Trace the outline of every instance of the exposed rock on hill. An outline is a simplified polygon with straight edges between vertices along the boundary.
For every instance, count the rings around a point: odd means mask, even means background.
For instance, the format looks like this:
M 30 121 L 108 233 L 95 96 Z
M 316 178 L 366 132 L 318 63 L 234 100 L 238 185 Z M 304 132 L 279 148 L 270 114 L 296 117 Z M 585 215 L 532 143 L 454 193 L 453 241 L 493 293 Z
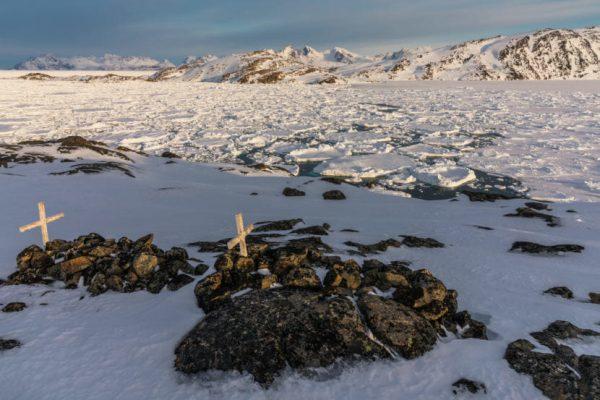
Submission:
M 206 317 L 184 337 L 176 350 L 175 368 L 186 373 L 196 373 L 213 369 L 247 371 L 262 385 L 269 386 L 286 366 L 303 371 L 332 364 L 337 361 L 397 357 L 413 358 L 424 354 L 436 344 L 438 336 L 453 332 L 457 337 L 486 338 L 485 325 L 472 319 L 466 311 L 457 312 L 457 292 L 448 289 L 427 270 L 412 271 L 403 263 L 384 264 L 375 260 L 366 261 L 363 268 L 353 260 L 342 261 L 339 257 L 326 255 L 319 238 L 311 237 L 277 245 L 264 243 L 249 244 L 249 257 L 242 257 L 235 251 L 228 251 L 220 255 L 215 263 L 215 272 L 199 282 L 195 288 L 198 305 L 207 312 Z M 395 295 L 380 297 L 377 293 L 393 290 Z M 316 269 L 327 269 L 322 282 Z

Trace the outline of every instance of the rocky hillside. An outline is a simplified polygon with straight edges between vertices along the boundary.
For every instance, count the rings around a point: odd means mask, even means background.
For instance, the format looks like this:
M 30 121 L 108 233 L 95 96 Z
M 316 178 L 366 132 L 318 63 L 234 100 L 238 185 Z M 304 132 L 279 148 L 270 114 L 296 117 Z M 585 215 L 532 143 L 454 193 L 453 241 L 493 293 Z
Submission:
M 500 36 L 469 41 L 460 44 L 433 49 L 429 48 L 404 49 L 391 53 L 369 57 L 360 56 L 345 49 L 335 47 L 322 53 L 310 47 L 296 48 L 289 46 L 280 51 L 262 50 L 219 58 L 212 56 L 191 59 L 178 67 L 169 67 L 158 72 L 150 79 L 155 80 L 179 79 L 193 81 L 252 83 L 300 82 L 307 83 L 332 83 L 348 81 L 427 80 L 537 80 L 560 79 L 600 79 L 600 26 L 578 30 L 548 29 L 512 36 Z
M 21 70 L 110 70 L 114 71 L 119 70 L 158 70 L 174 66 L 167 60 L 161 61 L 147 57 L 121 56 L 110 54 L 106 54 L 100 57 L 60 57 L 49 54 L 31 58 L 16 65 L 14 69 Z

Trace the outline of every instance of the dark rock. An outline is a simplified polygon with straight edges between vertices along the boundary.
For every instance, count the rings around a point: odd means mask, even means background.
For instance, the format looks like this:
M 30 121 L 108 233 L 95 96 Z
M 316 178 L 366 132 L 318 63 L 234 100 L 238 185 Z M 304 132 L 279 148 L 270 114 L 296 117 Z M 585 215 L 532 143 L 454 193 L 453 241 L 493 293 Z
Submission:
M 566 299 L 572 299 L 573 297 L 573 292 L 567 287 L 562 286 L 560 287 L 553 287 L 544 291 L 545 294 L 549 294 L 562 297 Z
M 580 396 L 581 386 L 577 374 L 572 367 L 553 354 L 549 354 L 533 351 L 536 347 L 527 340 L 520 339 L 509 344 L 504 357 L 515 371 L 532 376 L 534 385 L 541 390 L 543 394 L 553 400 L 572 399 L 579 399 L 584 400 L 585 397 Z
M 160 292 L 167 284 L 171 279 L 169 274 L 165 271 L 158 270 L 150 277 L 148 282 L 146 286 L 146 290 L 151 293 L 156 294 L 160 293 Z
M 177 275 L 173 278 L 169 282 L 167 286 L 169 290 L 174 291 L 178 290 L 181 288 L 194 281 L 194 280 L 195 279 L 188 275 L 184 274 L 181 274 Z
M 404 357 L 409 359 L 417 357 L 430 350 L 436 342 L 437 338 L 436 332 L 427 320 L 408 307 L 391 300 L 372 295 L 360 296 L 358 306 L 365 318 L 366 323 L 378 339 Z
M 361 254 L 375 254 L 386 251 L 390 247 L 394 247 L 396 248 L 401 247 L 402 243 L 394 239 L 387 239 L 373 244 L 367 245 L 351 241 L 348 241 L 344 243 L 347 246 L 356 247 Z
M 386 358 L 390 356 L 383 347 L 370 339 L 358 313 L 350 300 L 342 297 L 326 298 L 315 292 L 290 289 L 253 291 L 245 295 L 237 297 L 217 310 L 209 313 L 191 332 L 186 335 L 176 349 L 175 368 L 188 374 L 211 370 L 224 370 L 247 371 L 263 386 L 269 386 L 288 365 L 295 369 L 315 368 L 328 366 L 339 360 Z
M 19 312 L 25 309 L 27 306 L 25 303 L 21 302 L 11 302 L 2 308 L 3 313 L 4 312 Z
M 283 191 L 283 195 L 287 197 L 294 197 L 305 196 L 306 193 L 305 192 L 294 188 L 286 187 Z
M 384 291 L 388 290 L 393 287 L 404 287 L 409 286 L 408 278 L 412 272 L 409 268 L 401 265 L 387 265 L 380 262 L 378 266 L 374 261 L 377 260 L 366 260 L 363 264 L 363 272 L 364 276 L 363 283 L 364 286 L 374 286 Z
M 485 325 L 479 321 L 473 319 L 468 311 L 460 311 L 462 312 L 455 313 L 452 318 L 453 322 L 460 326 L 462 330 L 459 336 L 465 339 L 472 338 L 484 340 L 488 340 L 487 333 L 487 329 Z
M 199 276 L 204 274 L 209 268 L 209 266 L 205 264 L 201 263 L 194 267 L 192 274 L 196 276 Z
M 346 228 L 347 229 L 343 229 L 339 232 L 355 233 L 358 233 L 359 232 L 358 230 Z
M 415 236 L 401 235 L 404 239 L 403 238 L 402 245 L 409 247 L 416 247 L 437 248 L 442 248 L 446 246 L 442 243 L 432 238 L 420 238 Z
M 581 336 L 600 336 L 598 332 L 587 329 L 582 329 L 566 321 L 555 321 L 542 331 L 530 333 L 534 338 L 551 350 L 552 354 L 535 351 L 535 346 L 527 340 L 521 339 L 509 344 L 505 354 L 505 358 L 511 367 L 518 372 L 532 376 L 534 385 L 544 393 L 549 398 L 555 400 L 571 399 L 576 400 L 584 400 L 600 398 L 600 357 L 585 355 L 578 356 L 571 348 L 556 341 L 577 338 Z
M 294 228 L 294 226 L 304 221 L 301 219 L 292 219 L 288 220 L 270 221 L 256 223 L 255 225 L 259 225 L 254 229 L 254 232 L 260 232 L 277 231 L 290 230 Z
M 452 389 L 453 394 L 457 395 L 469 392 L 470 393 L 475 394 L 479 392 L 487 393 L 486 387 L 484 383 L 479 382 L 464 378 L 461 378 L 453 383 L 452 386 L 455 389 Z
M 426 269 L 422 269 L 411 275 L 410 280 L 411 287 L 399 287 L 394 294 L 394 298 L 398 301 L 410 307 L 417 308 L 423 307 L 435 301 L 443 302 L 447 294 L 447 290 L 445 286 L 441 281 L 434 277 L 432 273 Z
M 174 247 L 165 253 L 165 258 L 169 260 L 177 260 L 185 262 L 189 259 L 189 256 L 187 252 L 184 248 L 176 247 Z
M 511 251 L 520 251 L 528 253 L 537 254 L 541 253 L 554 254 L 569 252 L 574 252 L 579 253 L 586 249 L 582 246 L 573 244 L 564 244 L 552 245 L 548 246 L 539 244 L 533 242 L 521 241 L 517 241 L 519 242 L 514 242 L 510 250 Z
M 360 268 L 358 264 L 352 260 L 348 260 L 342 264 L 336 264 L 331 267 L 324 278 L 324 284 L 328 289 L 335 290 L 339 288 L 342 289 L 348 289 L 353 291 L 359 288 L 361 284 Z
M 470 201 L 475 202 L 493 202 L 497 200 L 509 200 L 518 198 L 518 196 L 498 193 L 478 192 L 463 189 L 460 192 L 468 196 Z
M 544 220 L 548 226 L 553 227 L 558 226 L 560 221 L 559 218 L 548 214 L 541 213 L 532 209 L 528 207 L 520 207 L 522 208 L 517 208 L 516 213 L 505 214 L 506 217 L 513 217 L 532 218 L 536 218 Z
M 344 200 L 347 198 L 346 197 L 343 192 L 342 192 L 338 190 L 332 190 L 323 193 L 323 199 L 328 200 Z
M 54 262 L 51 257 L 46 254 L 41 248 L 35 245 L 33 245 L 28 247 L 19 253 L 17 257 L 17 266 L 19 270 L 23 271 L 27 269 L 31 269 L 39 271 L 45 271 L 46 269 L 54 264 Z
M 600 292 L 591 292 L 588 294 L 591 302 L 595 304 L 600 304 Z
M 328 235 L 328 232 L 326 228 L 320 225 L 315 225 L 317 226 L 311 226 L 294 230 L 293 229 L 292 233 L 300 235 L 316 235 L 323 236 Z
M 345 179 L 337 177 L 322 177 L 321 180 L 326 182 L 334 184 L 339 185 L 346 182 Z
M 166 151 L 161 154 L 161 157 L 166 158 L 175 159 L 179 159 L 182 158 L 178 155 L 169 151 Z
M 21 342 L 17 340 L 13 339 L 6 339 L 0 338 L 0 351 L 4 351 L 12 349 L 21 346 Z
M 189 243 L 189 246 L 197 246 L 199 252 L 203 252 L 214 253 L 223 252 L 227 251 L 226 241 L 211 242 L 205 241 L 201 241 L 197 242 Z
M 549 206 L 545 203 L 540 202 L 536 202 L 532 201 L 533 202 L 526 202 L 525 205 L 526 207 L 539 211 L 546 210 L 550 211 L 550 210 Z
M 106 282 L 107 288 L 116 292 L 123 292 L 124 290 L 124 284 L 123 280 L 120 276 L 116 275 L 109 276 Z

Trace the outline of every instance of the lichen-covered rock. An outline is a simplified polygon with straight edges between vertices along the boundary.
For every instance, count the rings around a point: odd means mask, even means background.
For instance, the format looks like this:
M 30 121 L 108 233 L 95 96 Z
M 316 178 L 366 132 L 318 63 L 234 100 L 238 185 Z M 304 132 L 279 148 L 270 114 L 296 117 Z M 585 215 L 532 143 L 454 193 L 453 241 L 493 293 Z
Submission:
M 513 369 L 520 373 L 530 375 L 535 386 L 542 391 L 544 395 L 553 400 L 586 400 L 600 398 L 600 357 L 591 355 L 582 355 L 578 357 L 572 349 L 564 344 L 560 344 L 557 340 L 573 339 L 582 336 L 600 336 L 598 332 L 587 329 L 582 329 L 566 321 L 555 321 L 542 331 L 530 333 L 534 338 L 553 352 L 551 353 L 536 351 L 536 346 L 525 339 L 520 339 L 510 343 L 505 353 L 505 358 Z
M 310 289 L 320 289 L 322 285 L 320 280 L 313 268 L 307 267 L 296 267 L 289 270 L 283 279 L 283 285 L 288 287 Z
M 414 308 L 418 308 L 426 306 L 435 301 L 443 302 L 446 296 L 447 290 L 445 286 L 441 281 L 434 277 L 432 273 L 425 269 L 415 271 L 410 277 L 410 286 L 399 287 L 394 294 L 394 298 L 401 303 Z
M 133 268 L 138 277 L 145 277 L 151 274 L 154 270 L 154 269 L 158 264 L 158 259 L 155 255 L 147 253 L 140 253 L 134 258 L 133 263 Z
M 185 336 L 175 351 L 175 369 L 188 373 L 195 373 L 214 369 L 244 371 L 252 374 L 256 381 L 266 386 L 270 385 L 278 374 L 288 365 L 295 369 L 311 368 L 328 366 L 339 360 L 368 359 L 389 357 L 388 353 L 381 345 L 370 339 L 358 313 L 351 301 L 343 297 L 325 298 L 316 292 L 290 289 L 254 291 L 233 299 L 217 311 L 209 313 L 192 331 Z
M 358 264 L 352 260 L 349 260 L 340 264 L 336 264 L 331 267 L 324 278 L 324 283 L 325 287 L 332 290 L 342 289 L 346 289 L 353 291 L 359 288 L 361 284 L 360 268 Z
M 392 300 L 370 295 L 360 296 L 358 305 L 365 318 L 366 323 L 378 339 L 406 358 L 415 358 L 425 353 L 433 347 L 437 339 L 437 333 L 430 323 L 412 309 Z

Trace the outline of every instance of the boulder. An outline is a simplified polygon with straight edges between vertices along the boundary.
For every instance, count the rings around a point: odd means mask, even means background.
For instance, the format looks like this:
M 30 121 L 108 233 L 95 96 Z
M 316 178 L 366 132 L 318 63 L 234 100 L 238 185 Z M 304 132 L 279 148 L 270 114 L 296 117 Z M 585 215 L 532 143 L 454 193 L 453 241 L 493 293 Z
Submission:
M 154 269 L 158 264 L 158 259 L 155 255 L 147 253 L 140 253 L 134 258 L 133 263 L 133 268 L 138 277 L 145 277 L 151 274 L 154 270 Z
M 338 190 L 332 190 L 330 191 L 324 192 L 322 196 L 324 200 L 345 200 L 346 198 L 345 194 L 342 191 Z
M 23 271 L 29 269 L 43 271 L 54 264 L 53 259 L 49 256 L 39 247 L 34 245 L 28 247 L 19 253 L 17 257 L 17 266 L 19 270 Z
M 564 286 L 559 286 L 561 287 L 553 287 L 543 292 L 546 294 L 548 294 L 565 298 L 566 299 L 572 299 L 573 297 L 573 293 L 569 288 Z
M 435 301 L 443 302 L 446 296 L 447 290 L 445 286 L 441 281 L 434 277 L 432 273 L 424 268 L 413 273 L 410 278 L 410 287 L 399 287 L 394 293 L 394 298 L 401 303 L 414 308 L 420 308 L 426 306 Z
M 320 289 L 322 285 L 320 280 L 313 268 L 307 267 L 295 267 L 290 270 L 283 278 L 283 285 L 287 287 L 299 288 L 308 289 Z
M 250 373 L 262 386 L 269 386 L 278 375 L 288 366 L 297 369 L 326 367 L 339 360 L 386 358 L 390 356 L 382 346 L 369 338 L 368 332 L 352 302 L 344 297 L 325 298 L 317 292 L 292 289 L 252 291 L 236 298 L 206 316 L 195 328 L 185 336 L 175 350 L 175 369 L 189 374 L 212 370 L 232 370 Z
M 591 292 L 588 294 L 591 302 L 595 304 L 600 304 L 600 292 Z
M 446 246 L 442 243 L 432 238 L 422 238 L 414 236 L 404 235 L 400 235 L 404 238 L 401 244 L 410 247 L 414 247 L 437 248 L 442 248 Z
M 353 291 L 359 288 L 361 284 L 360 268 L 357 263 L 352 260 L 349 260 L 341 264 L 336 264 L 329 269 L 324 279 L 324 284 L 326 288 L 335 291 L 338 289 L 346 289 Z
M 372 295 L 363 295 L 358 302 L 358 307 L 363 314 L 367 324 L 377 338 L 405 358 L 415 358 L 430 350 L 437 341 L 437 333 L 430 323 L 424 318 L 410 308 L 390 299 L 385 299 Z
M 3 313 L 4 312 L 8 312 L 6 313 L 13 312 L 19 312 L 27 308 L 26 304 L 22 302 L 11 302 L 7 304 L 2 308 Z
M 294 188 L 286 187 L 283 191 L 283 195 L 287 197 L 296 197 L 305 196 L 305 192 Z
M 94 259 L 90 257 L 86 256 L 82 256 L 67 260 L 59 264 L 59 266 L 62 272 L 67 275 L 72 275 L 82 271 L 90 267 L 94 263 Z
M 195 279 L 188 275 L 184 274 L 180 274 L 172 278 L 167 285 L 168 289 L 172 291 L 175 291 L 185 286 L 194 281 L 194 280 Z

